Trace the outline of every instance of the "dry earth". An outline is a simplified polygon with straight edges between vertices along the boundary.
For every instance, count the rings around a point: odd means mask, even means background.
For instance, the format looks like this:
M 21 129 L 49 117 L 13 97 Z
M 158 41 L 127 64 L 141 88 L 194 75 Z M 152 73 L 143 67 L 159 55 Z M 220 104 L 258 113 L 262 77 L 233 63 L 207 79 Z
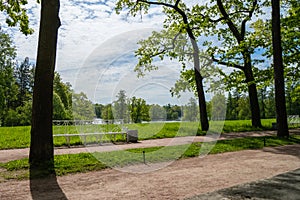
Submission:
M 143 173 L 156 165 L 143 165 L 131 166 L 129 170 L 135 170 L 141 173 L 134 173 L 123 172 L 117 169 L 110 169 L 101 171 L 69 175 L 50 179 L 30 181 L 29 180 L 21 181 L 14 180 L 0 183 L 0 199 L 18 199 L 22 200 L 27 199 L 68 199 L 72 200 L 87 199 L 176 199 L 182 199 L 228 187 L 252 181 L 268 178 L 276 175 L 282 173 L 300 168 L 300 145 L 292 145 L 288 146 L 273 148 L 265 148 L 261 150 L 250 150 L 213 155 L 209 155 L 202 158 L 194 158 L 176 161 L 169 165 L 153 172 Z M 123 168 L 122 170 L 128 170 Z

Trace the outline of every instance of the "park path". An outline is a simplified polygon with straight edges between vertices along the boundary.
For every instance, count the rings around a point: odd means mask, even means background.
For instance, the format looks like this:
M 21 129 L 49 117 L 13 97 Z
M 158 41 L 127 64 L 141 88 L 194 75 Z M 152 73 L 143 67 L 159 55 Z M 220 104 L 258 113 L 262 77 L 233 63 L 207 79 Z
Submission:
M 148 140 L 143 140 L 136 143 L 124 143 L 116 145 L 112 144 L 108 144 L 89 146 L 83 147 L 85 146 L 66 148 L 68 147 L 59 147 L 54 150 L 55 155 L 68 154 L 73 154 L 89 152 L 106 152 L 110 151 L 123 150 L 135 148 L 143 148 L 161 146 L 172 146 L 176 145 L 189 144 L 193 142 L 200 142 L 216 140 L 221 140 L 235 138 L 247 137 L 268 136 L 276 135 L 276 131 L 252 131 L 250 132 L 243 132 L 225 133 L 220 135 L 220 137 L 214 138 L 209 137 L 205 136 L 190 136 L 184 137 L 168 138 Z M 21 149 L 16 149 L 0 150 L 0 162 L 8 162 L 8 161 L 20 159 L 28 157 L 29 153 L 29 148 L 25 148 Z M 300 134 L 300 129 L 291 129 L 289 134 Z
M 11 200 L 22 200 L 26 199 L 41 200 L 39 199 L 48 200 L 56 199 L 67 200 L 80 200 L 84 199 L 95 200 L 102 199 L 117 200 L 121 199 L 128 200 L 145 200 L 149 199 L 154 200 L 171 200 L 188 198 L 196 195 L 214 191 L 236 185 L 258 180 L 269 178 L 276 175 L 300 168 L 300 144 L 296 145 L 290 145 L 272 148 L 265 148 L 258 150 L 249 150 L 211 155 L 200 157 L 179 160 L 172 163 L 157 170 L 149 172 L 145 172 L 150 168 L 155 166 L 155 164 L 128 166 L 132 169 L 142 173 L 127 172 L 123 169 L 108 169 L 100 171 L 72 174 L 51 179 L 31 180 L 11 180 L 0 183 L 0 199 Z M 280 188 L 276 188 L 276 192 L 281 199 L 287 199 L 280 195 Z M 265 195 L 269 192 L 265 190 Z

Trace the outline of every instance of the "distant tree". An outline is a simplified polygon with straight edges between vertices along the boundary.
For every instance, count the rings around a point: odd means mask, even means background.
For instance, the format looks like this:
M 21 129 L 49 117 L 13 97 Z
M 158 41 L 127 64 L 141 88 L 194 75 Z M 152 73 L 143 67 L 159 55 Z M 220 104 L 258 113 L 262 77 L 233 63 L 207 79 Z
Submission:
M 162 107 L 166 110 L 167 116 L 167 118 L 165 119 L 170 120 L 178 120 L 182 115 L 182 108 L 180 106 L 176 105 L 173 105 L 169 104 Z
M 95 113 L 97 118 L 104 118 L 102 116 L 103 108 L 104 110 L 104 105 L 96 103 L 95 106 Z
M 67 114 L 63 103 L 62 102 L 61 98 L 60 97 L 57 93 L 54 92 L 53 97 L 53 119 L 56 120 L 60 120 L 67 119 Z
M 12 41 L 9 36 L 9 35 L 4 33 L 0 30 L 0 124 L 5 125 L 5 118 L 9 116 L 7 116 L 7 112 L 12 109 L 14 109 L 13 103 L 17 100 L 17 96 L 18 88 L 16 84 L 13 72 L 14 72 L 14 64 L 15 66 L 14 60 L 16 56 L 16 50 L 12 43 Z
M 141 98 L 132 97 L 130 100 L 129 108 L 130 112 L 131 121 L 134 123 L 140 123 L 143 121 L 150 121 L 149 108 L 149 106 L 147 105 L 145 100 Z
M 167 113 L 165 112 L 168 112 L 164 109 L 165 108 L 157 104 L 154 104 L 150 106 L 150 110 L 149 110 L 151 121 L 165 121 L 167 118 Z
M 81 93 L 77 94 L 78 93 L 73 93 L 73 106 L 72 111 L 73 109 L 73 115 L 74 119 L 79 120 L 92 120 L 95 116 L 94 107 L 92 103 L 88 98 L 82 91 Z
M 128 116 L 128 110 L 127 99 L 125 90 L 120 90 L 116 97 L 117 97 L 117 99 L 113 104 L 113 109 L 114 119 L 121 119 L 125 121 L 123 122 L 127 122 Z
M 59 73 L 57 72 L 55 72 L 55 74 L 53 84 L 53 91 L 60 97 L 65 109 L 68 110 L 72 108 L 72 92 L 71 85 L 68 83 L 64 83 L 61 78 Z
M 61 102 L 63 107 L 64 112 L 65 113 L 58 118 L 62 119 L 71 119 L 73 118 L 72 109 L 72 97 L 73 91 L 71 87 L 73 87 L 68 83 L 64 83 L 61 78 L 58 72 L 55 72 L 54 80 L 53 85 L 53 94 L 54 92 L 58 96 L 60 100 L 53 98 L 57 101 L 52 102 L 55 103 Z M 59 112 L 55 110 L 57 108 L 59 108 L 59 106 L 54 104 L 54 112 Z
M 188 104 L 184 106 L 183 120 L 186 121 L 197 121 L 198 117 L 199 117 L 199 113 L 197 109 L 197 104 L 195 99 L 194 98 L 190 98 Z
M 218 93 L 212 97 L 211 101 L 211 119 L 214 120 L 225 120 L 226 116 L 226 98 L 224 94 Z
M 251 119 L 251 109 L 249 105 L 249 97 L 245 95 L 239 98 L 237 103 L 238 103 L 237 111 L 238 113 L 238 119 L 243 120 L 247 119 Z
M 33 86 L 34 80 L 34 71 L 33 73 L 34 67 L 29 63 L 29 59 L 27 56 L 24 61 L 18 66 L 15 69 L 14 74 L 18 88 L 18 98 L 16 101 L 16 107 L 21 106 L 23 106 L 27 101 L 32 99 Z
M 107 120 L 113 120 L 114 118 L 112 106 L 112 104 L 108 104 L 106 105 L 105 105 L 103 109 L 101 114 L 102 118 L 102 119 Z

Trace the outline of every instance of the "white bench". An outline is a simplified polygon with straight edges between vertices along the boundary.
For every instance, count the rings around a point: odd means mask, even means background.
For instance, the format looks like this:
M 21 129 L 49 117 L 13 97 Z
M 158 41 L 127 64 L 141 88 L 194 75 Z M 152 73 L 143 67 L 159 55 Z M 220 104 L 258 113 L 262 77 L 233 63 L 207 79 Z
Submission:
M 287 119 L 288 123 L 288 125 L 293 126 L 297 126 L 295 127 L 300 126 L 300 120 L 299 115 L 289 115 Z
M 53 137 L 65 137 L 68 147 L 70 147 L 70 138 L 72 137 L 79 136 L 83 141 L 84 145 L 86 145 L 86 140 L 88 136 L 95 136 L 96 138 L 96 142 L 100 143 L 101 145 L 103 136 L 105 136 L 109 135 L 111 141 L 116 141 L 116 136 L 121 134 L 125 142 L 126 140 L 127 142 L 127 132 L 100 132 L 96 133 L 84 133 L 66 134 L 54 134 Z

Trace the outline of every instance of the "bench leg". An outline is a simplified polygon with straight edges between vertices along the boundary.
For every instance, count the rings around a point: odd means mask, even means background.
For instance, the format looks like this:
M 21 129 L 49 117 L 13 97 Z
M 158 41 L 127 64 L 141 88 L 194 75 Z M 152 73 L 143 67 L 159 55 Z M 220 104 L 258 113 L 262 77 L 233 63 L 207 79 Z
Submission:
M 70 137 L 69 136 L 65 136 L 66 141 L 69 148 L 70 148 Z

